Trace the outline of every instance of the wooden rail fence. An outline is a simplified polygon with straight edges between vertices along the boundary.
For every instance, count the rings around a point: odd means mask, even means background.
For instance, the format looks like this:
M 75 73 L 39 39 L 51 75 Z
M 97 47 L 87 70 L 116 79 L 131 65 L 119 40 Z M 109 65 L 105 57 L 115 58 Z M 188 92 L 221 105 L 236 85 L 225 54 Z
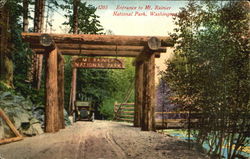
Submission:
M 177 111 L 173 112 L 155 112 L 155 116 L 156 116 L 155 120 L 156 126 L 157 129 L 176 128 L 181 128 L 186 127 L 188 123 L 188 119 L 189 113 L 188 111 Z M 116 115 L 117 115 L 116 120 L 120 121 L 133 122 L 134 120 L 134 103 L 115 103 L 114 106 L 114 111 Z M 179 115 L 179 117 L 177 118 L 172 118 L 171 120 L 171 117 L 166 119 L 165 120 L 164 115 Z M 190 123 L 194 123 L 197 122 L 198 119 L 192 119 L 194 118 L 190 119 Z M 156 117 L 158 116 L 156 115 L 161 115 L 161 119 Z
M 156 128 L 159 129 L 176 128 L 181 128 L 188 127 L 188 123 L 192 124 L 196 122 L 197 122 L 198 119 L 196 118 L 191 118 L 189 121 L 189 114 L 191 114 L 187 111 L 173 111 L 171 112 L 155 112 L 156 118 L 155 120 L 156 124 Z M 161 115 L 161 118 L 157 118 L 157 115 Z M 168 115 L 165 119 L 164 115 Z
M 114 106 L 114 111 L 117 115 L 117 118 L 115 118 L 119 121 L 123 121 L 132 122 L 134 121 L 134 103 L 115 103 Z

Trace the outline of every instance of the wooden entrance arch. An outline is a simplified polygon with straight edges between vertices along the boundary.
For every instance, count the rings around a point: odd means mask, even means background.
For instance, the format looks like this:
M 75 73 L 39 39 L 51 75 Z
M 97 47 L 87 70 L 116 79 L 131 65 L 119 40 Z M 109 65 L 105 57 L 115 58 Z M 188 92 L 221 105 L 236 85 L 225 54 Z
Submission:
M 52 34 L 30 33 L 22 33 L 23 40 L 29 43 L 31 47 L 36 54 L 43 54 L 46 58 L 46 87 L 45 118 L 45 132 L 55 132 L 62 128 L 60 125 L 64 122 L 62 114 L 63 108 L 60 104 L 64 92 L 63 85 L 63 60 L 62 55 L 82 56 L 80 55 L 89 56 L 105 56 L 128 57 L 135 57 L 135 65 L 136 69 L 135 94 L 135 116 L 134 125 L 142 128 L 142 130 L 148 131 L 155 130 L 154 112 L 155 102 L 155 58 L 159 58 L 161 53 L 166 53 L 166 47 L 172 47 L 173 43 L 170 37 L 160 37 L 138 36 L 126 36 L 106 35 L 64 34 Z

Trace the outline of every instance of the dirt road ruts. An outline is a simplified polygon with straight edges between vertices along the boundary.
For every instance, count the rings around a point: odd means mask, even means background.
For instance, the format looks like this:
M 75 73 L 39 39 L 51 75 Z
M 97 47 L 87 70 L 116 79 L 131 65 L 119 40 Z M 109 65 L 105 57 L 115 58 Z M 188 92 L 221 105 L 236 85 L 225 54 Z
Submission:
M 21 141 L 4 145 L 0 145 L 0 157 L 7 159 L 201 159 L 206 158 L 204 155 L 194 150 L 189 150 L 186 144 L 181 140 L 154 132 L 150 132 L 142 131 L 138 128 L 132 127 L 132 124 L 118 122 L 106 121 L 97 121 L 93 122 L 77 122 L 63 130 L 53 134 L 43 134 L 39 136 L 32 137 L 28 137 Z

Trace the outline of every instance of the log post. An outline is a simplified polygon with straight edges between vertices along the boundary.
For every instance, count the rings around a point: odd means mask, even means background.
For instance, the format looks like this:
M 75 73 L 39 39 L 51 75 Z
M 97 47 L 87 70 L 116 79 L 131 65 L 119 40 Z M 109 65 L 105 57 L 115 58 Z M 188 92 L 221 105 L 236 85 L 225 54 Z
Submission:
M 45 132 L 56 132 L 59 130 L 59 126 L 58 121 L 59 121 L 58 116 L 59 118 L 58 111 L 58 87 L 57 58 L 58 54 L 57 56 L 58 51 L 51 36 L 47 34 L 43 34 L 40 38 L 40 44 L 45 47 L 46 66 L 46 70 L 45 95 L 46 99 L 45 104 Z
M 64 115 L 64 59 L 62 55 L 60 54 L 58 54 L 58 60 L 57 58 L 58 62 L 58 107 L 59 123 L 59 129 L 63 129 L 65 128 Z
M 72 93 L 73 97 L 72 99 L 74 100 L 72 100 L 73 102 L 73 108 L 75 111 L 75 104 L 76 98 L 76 94 L 77 80 L 77 68 L 74 68 L 73 71 L 73 78 L 74 76 L 73 81 L 73 95 Z
M 135 62 L 135 106 L 134 110 L 135 114 L 134 115 L 134 126 L 137 127 L 141 127 L 141 121 L 142 109 L 143 93 L 143 62 Z
M 73 67 L 72 69 L 72 73 L 71 88 L 70 99 L 69 110 L 70 115 L 74 109 L 75 111 L 75 106 L 74 108 L 76 97 L 76 84 L 77 72 L 77 68 Z
M 151 37 L 148 41 L 148 45 L 149 46 L 145 47 L 145 51 L 142 53 L 143 61 L 144 59 L 143 78 L 143 94 L 142 111 L 142 115 L 141 126 L 142 130 L 147 131 L 155 131 L 155 106 L 156 102 L 155 83 L 155 51 L 159 49 L 161 46 L 161 42 L 158 38 L 154 37 Z
M 142 110 L 142 114 L 141 127 L 143 131 L 155 131 L 155 114 L 154 116 L 155 108 L 155 102 L 156 104 L 155 97 L 155 54 L 153 53 L 145 53 L 145 55 L 146 59 L 144 63 L 143 78 L 143 95 Z
M 43 55 L 39 55 L 37 54 L 36 56 L 37 60 L 37 64 L 36 68 L 34 81 L 36 85 L 35 86 L 36 89 L 39 90 L 40 90 L 41 84 L 42 78 L 41 80 L 42 76 L 43 64 Z
M 58 96 L 57 69 L 57 48 L 56 48 L 51 51 L 48 50 L 45 55 L 46 55 L 46 93 L 45 112 L 45 132 L 56 132 L 59 130 L 58 117 Z

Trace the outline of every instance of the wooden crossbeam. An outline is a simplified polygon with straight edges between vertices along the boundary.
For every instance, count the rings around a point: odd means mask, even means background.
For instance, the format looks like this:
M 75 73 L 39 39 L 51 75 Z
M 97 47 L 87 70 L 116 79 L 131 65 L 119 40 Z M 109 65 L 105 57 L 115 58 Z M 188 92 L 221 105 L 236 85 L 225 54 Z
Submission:
M 91 56 L 110 56 L 131 57 L 137 57 L 146 50 L 154 50 L 156 57 L 160 57 L 160 53 L 166 53 L 166 46 L 173 46 L 172 40 L 168 37 L 159 37 L 137 36 L 126 36 L 104 35 L 97 35 L 75 34 L 52 34 L 30 33 L 22 33 L 23 40 L 29 43 L 31 48 L 35 53 L 40 54 L 44 54 L 46 51 L 43 43 L 52 42 L 55 44 L 59 52 L 60 52 L 64 55 L 70 55 L 74 56 L 78 55 Z
M 129 36 L 109 35 L 99 35 L 79 34 L 49 34 L 58 45 L 58 43 L 69 44 L 85 44 L 106 45 L 123 45 L 140 46 L 144 46 L 148 45 L 148 40 L 153 37 L 147 36 Z M 22 33 L 22 38 L 23 36 L 24 41 L 34 43 L 39 43 L 41 35 L 43 35 L 40 33 Z M 168 46 L 173 46 L 173 42 L 171 38 L 169 37 L 157 37 L 160 41 L 161 42 L 161 46 L 167 47 Z
M 108 51 L 131 51 L 140 52 L 144 51 L 144 46 L 138 46 L 120 45 L 102 45 L 84 44 L 67 44 L 57 43 L 57 47 L 58 49 L 63 51 L 64 50 L 96 50 L 103 51 L 101 50 Z M 30 47 L 33 49 L 43 49 L 43 47 L 38 43 L 30 43 Z M 161 47 L 155 51 L 158 52 L 165 53 L 166 51 L 166 47 Z
M 59 52 L 64 55 L 76 55 L 81 56 L 79 55 L 90 56 L 109 56 L 126 57 L 137 57 L 140 53 L 141 52 L 131 51 L 114 51 L 98 50 L 60 50 L 60 48 L 58 52 Z M 38 54 L 44 54 L 45 50 L 43 49 L 32 49 Z M 160 57 L 160 53 L 156 53 L 156 57 Z

